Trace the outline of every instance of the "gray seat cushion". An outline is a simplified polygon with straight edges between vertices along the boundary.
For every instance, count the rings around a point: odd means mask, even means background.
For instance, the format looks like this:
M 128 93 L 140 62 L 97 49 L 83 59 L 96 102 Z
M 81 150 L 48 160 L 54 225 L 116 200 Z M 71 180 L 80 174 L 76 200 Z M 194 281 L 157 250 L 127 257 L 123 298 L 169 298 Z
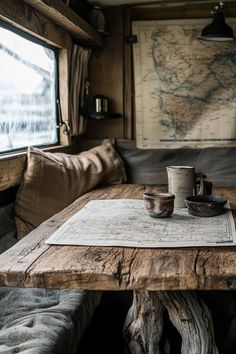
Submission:
M 101 298 L 101 292 L 91 291 L 67 290 L 43 289 L 7 288 L 0 288 L 0 354 L 7 354 L 19 353 L 30 354 L 71 354 L 75 353 L 78 342 L 90 321 L 93 314 L 94 310 L 99 303 Z
M 117 140 L 117 150 L 125 165 L 128 183 L 155 184 L 167 184 L 167 178 L 166 167 L 176 165 L 194 166 L 197 172 L 202 172 L 207 176 L 207 180 L 211 181 L 214 185 L 223 186 L 236 186 L 236 166 L 235 162 L 236 154 L 236 147 L 222 147 L 195 149 L 188 148 L 176 149 L 137 149 L 135 141 L 125 140 Z

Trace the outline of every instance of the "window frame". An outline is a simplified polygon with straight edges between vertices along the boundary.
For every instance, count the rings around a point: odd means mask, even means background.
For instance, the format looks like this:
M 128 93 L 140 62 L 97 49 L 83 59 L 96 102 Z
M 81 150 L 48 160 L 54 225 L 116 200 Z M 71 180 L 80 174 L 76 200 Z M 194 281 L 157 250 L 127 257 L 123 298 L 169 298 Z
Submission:
M 59 93 L 59 48 L 48 43 L 42 39 L 38 38 L 32 34 L 28 33 L 22 29 L 19 28 L 1 19 L 0 20 L 0 27 L 10 31 L 33 43 L 40 45 L 53 51 L 55 58 L 55 99 L 54 106 L 56 114 L 56 128 L 55 126 L 57 141 L 52 144 L 45 144 L 33 145 L 39 148 L 46 149 L 55 147 L 60 146 L 61 140 L 59 128 L 59 117 L 58 106 L 57 102 L 60 102 Z M 0 156 L 4 156 L 13 155 L 27 151 L 27 146 L 13 149 L 10 150 L 0 151 Z
M 56 22 L 29 5 L 26 2 L 17 0 L 0 0 L 0 18 L 5 22 L 9 23 L 15 27 L 21 29 L 25 32 L 31 34 L 35 37 L 41 39 L 42 41 L 58 48 L 59 64 L 59 98 L 63 120 L 67 125 L 69 121 L 69 65 L 72 42 L 71 35 L 65 28 L 60 27 Z M 8 154 L 0 155 L 0 191 L 4 190 L 21 183 L 26 161 L 26 151 Z M 65 134 L 63 131 L 65 126 L 59 126 L 60 141 L 60 145 L 48 148 L 43 148 L 44 151 L 71 153 L 73 148 L 72 144 L 73 140 L 70 134 Z
M 71 33 L 58 23 L 35 8 L 34 8 L 24 1 L 14 0 L 9 1 L 7 0 L 0 0 L 0 17 L 3 21 L 12 25 L 16 28 L 20 29 L 36 38 L 38 38 L 44 42 L 58 48 L 59 63 L 58 67 L 59 73 L 59 99 L 63 122 L 65 122 L 66 126 L 69 126 L 69 66 L 72 43 Z M 42 149 L 49 151 L 71 151 L 73 140 L 70 134 L 64 132 L 65 125 L 61 125 L 59 128 L 60 140 L 60 144 L 54 147 Z M 23 152 L 19 153 L 13 153 L 0 156 L 0 162 L 6 159 L 8 160 L 16 158 L 20 155 L 25 156 L 27 152 Z

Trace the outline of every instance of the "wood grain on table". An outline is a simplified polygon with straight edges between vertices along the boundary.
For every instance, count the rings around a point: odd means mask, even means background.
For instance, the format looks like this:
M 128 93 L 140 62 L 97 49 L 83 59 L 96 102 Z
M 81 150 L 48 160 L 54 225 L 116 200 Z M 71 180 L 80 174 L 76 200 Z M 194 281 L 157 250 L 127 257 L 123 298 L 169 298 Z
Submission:
M 236 289 L 236 247 L 216 247 L 161 249 L 127 248 L 121 247 L 58 246 L 45 244 L 45 240 L 51 236 L 65 221 L 82 208 L 92 199 L 127 198 L 142 199 L 144 189 L 165 190 L 165 186 L 149 186 L 124 184 L 95 189 L 81 197 L 68 207 L 43 223 L 14 246 L 0 256 L 0 286 L 40 287 L 53 288 L 76 288 L 92 290 L 129 290 L 134 289 L 145 290 L 180 290 L 199 289 L 203 290 L 212 289 Z M 232 208 L 236 208 L 236 187 L 218 187 L 214 189 L 214 194 L 223 195 L 230 201 Z

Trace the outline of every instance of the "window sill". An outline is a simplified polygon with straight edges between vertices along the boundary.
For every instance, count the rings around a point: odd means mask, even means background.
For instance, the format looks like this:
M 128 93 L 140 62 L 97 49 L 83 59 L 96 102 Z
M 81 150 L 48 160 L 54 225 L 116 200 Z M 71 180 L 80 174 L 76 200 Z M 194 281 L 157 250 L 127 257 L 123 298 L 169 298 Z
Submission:
M 27 148 L 21 151 L 17 151 L 2 153 L 0 153 L 0 161 L 5 160 L 9 160 L 18 158 L 26 156 L 27 152 Z M 71 146 L 59 145 L 54 145 L 56 146 L 44 147 L 37 147 L 40 149 L 46 152 L 65 152 L 70 153 L 71 151 Z
M 9 188 L 20 184 L 21 182 L 24 171 L 27 153 L 26 149 L 25 151 L 11 153 L 5 154 L 0 155 L 0 191 L 4 190 Z M 58 152 L 71 153 L 71 146 L 56 145 L 56 146 L 44 148 L 41 150 L 48 152 Z

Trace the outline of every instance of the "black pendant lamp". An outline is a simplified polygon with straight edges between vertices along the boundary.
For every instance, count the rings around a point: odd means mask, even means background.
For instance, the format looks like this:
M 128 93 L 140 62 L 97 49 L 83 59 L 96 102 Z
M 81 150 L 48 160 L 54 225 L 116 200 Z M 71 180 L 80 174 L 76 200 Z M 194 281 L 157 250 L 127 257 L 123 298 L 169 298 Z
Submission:
M 218 41 L 216 42 L 230 41 L 234 40 L 234 35 L 233 30 L 230 26 L 226 24 L 225 19 L 223 7 L 224 7 L 224 3 L 220 2 L 218 6 L 215 6 L 214 10 L 210 13 L 213 15 L 213 19 L 212 23 L 203 28 L 201 35 L 198 39 L 209 41 Z

